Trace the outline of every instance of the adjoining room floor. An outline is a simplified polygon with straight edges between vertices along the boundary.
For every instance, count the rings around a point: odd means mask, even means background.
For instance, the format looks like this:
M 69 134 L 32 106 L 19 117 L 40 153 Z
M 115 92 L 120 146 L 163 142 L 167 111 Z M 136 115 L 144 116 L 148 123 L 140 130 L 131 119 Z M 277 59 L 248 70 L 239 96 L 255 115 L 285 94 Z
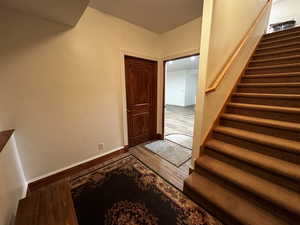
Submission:
M 166 105 L 165 108 L 165 136 L 169 135 L 170 134 L 181 134 L 191 136 L 193 136 L 194 123 L 195 113 L 194 106 L 183 107 L 170 105 Z

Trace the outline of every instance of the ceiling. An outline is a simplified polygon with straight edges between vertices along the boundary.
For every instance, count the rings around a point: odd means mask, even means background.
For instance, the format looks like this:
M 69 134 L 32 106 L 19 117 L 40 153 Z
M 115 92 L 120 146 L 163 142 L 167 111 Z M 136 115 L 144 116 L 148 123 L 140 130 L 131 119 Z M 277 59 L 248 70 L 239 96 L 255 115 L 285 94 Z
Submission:
M 190 21 L 198 17 L 202 16 L 203 0 L 91 0 L 90 6 L 101 11 L 112 15 L 113 16 L 123 19 L 131 23 L 136 25 L 141 26 L 151 31 L 158 33 L 163 33 L 173 29 Z
M 189 57 L 181 59 L 170 61 L 167 62 L 166 67 L 167 72 L 172 72 L 184 70 L 198 70 L 199 68 L 199 56 L 192 56 L 194 57 Z
M 43 18 L 68 25 L 74 26 L 78 21 L 85 10 L 90 0 L 0 0 L 0 6 L 12 9 L 17 10 L 26 14 L 29 14 L 39 16 Z

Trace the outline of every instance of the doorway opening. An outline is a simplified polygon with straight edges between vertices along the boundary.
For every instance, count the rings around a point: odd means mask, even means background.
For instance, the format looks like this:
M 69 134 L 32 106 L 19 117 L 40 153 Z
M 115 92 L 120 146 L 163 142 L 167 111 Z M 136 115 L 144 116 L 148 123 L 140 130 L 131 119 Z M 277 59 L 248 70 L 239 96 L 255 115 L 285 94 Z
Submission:
M 190 56 L 182 58 L 165 61 L 164 64 L 165 71 L 164 72 L 164 102 L 163 129 L 164 139 L 175 143 L 189 149 L 192 149 L 193 135 L 195 112 L 196 97 L 199 67 L 199 54 Z

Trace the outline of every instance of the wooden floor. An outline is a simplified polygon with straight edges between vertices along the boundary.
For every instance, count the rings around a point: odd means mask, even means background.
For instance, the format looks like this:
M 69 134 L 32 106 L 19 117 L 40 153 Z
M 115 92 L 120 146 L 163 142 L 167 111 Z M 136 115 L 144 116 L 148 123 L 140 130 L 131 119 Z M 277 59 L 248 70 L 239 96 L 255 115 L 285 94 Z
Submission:
M 190 160 L 185 163 L 181 166 L 177 167 L 153 153 L 146 149 L 145 149 L 142 145 L 131 148 L 128 152 L 133 155 L 158 174 L 162 177 L 167 181 L 182 191 L 183 189 L 183 183 L 184 179 L 188 177 L 189 171 L 189 167 L 191 162 Z
M 193 136 L 194 121 L 195 113 L 194 106 L 182 107 L 178 106 L 166 105 L 165 112 L 165 135 L 172 134 L 182 134 L 186 135 Z

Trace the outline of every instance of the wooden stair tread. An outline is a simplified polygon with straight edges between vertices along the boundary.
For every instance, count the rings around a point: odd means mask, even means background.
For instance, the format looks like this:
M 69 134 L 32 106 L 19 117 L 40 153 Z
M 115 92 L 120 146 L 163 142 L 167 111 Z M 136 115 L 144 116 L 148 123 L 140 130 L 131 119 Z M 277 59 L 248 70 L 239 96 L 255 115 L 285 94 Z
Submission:
M 258 66 L 248 67 L 247 70 L 251 70 L 266 69 L 270 69 L 270 68 L 274 69 L 279 68 L 294 67 L 300 67 L 300 63 L 292 63 L 288 64 L 284 64 L 272 65 L 262 66 Z
M 243 87 L 300 87 L 300 82 L 282 82 L 278 83 L 239 83 L 238 86 Z
M 228 106 L 242 108 L 254 109 L 258 110 L 267 111 L 273 111 L 287 113 L 300 114 L 300 108 L 290 107 L 273 106 L 265 105 L 250 104 L 240 103 L 234 103 L 230 102 L 232 103 L 228 103 Z
M 244 224 L 250 225 L 254 225 L 258 224 L 263 225 L 288 225 L 288 224 L 264 210 L 251 203 L 246 199 L 245 199 L 231 191 L 216 183 L 203 176 L 193 172 L 185 181 L 185 185 L 194 191 L 199 195 L 202 196 L 209 201 L 226 212 L 239 221 Z
M 289 56 L 275 57 L 274 58 L 264 59 L 251 60 L 250 63 L 266 62 L 274 61 L 279 60 L 293 59 L 297 59 L 298 57 L 300 60 L 300 55 L 293 55 Z
M 214 129 L 215 132 L 217 132 L 225 134 L 246 140 L 251 142 L 255 142 L 260 144 L 269 146 L 274 148 L 278 148 L 282 150 L 292 152 L 298 154 L 300 154 L 300 142 L 290 140 L 276 137 L 258 133 L 248 131 L 240 129 L 228 127 L 220 126 L 219 126 Z
M 215 139 L 210 139 L 206 144 L 206 146 L 224 154 L 228 155 L 234 158 L 238 159 L 267 170 L 290 178 L 294 180 L 300 181 L 300 165 L 289 162 L 253 151 L 234 145 L 223 142 Z
M 295 131 L 300 132 L 300 123 L 296 123 L 283 121 L 267 119 L 254 117 L 246 116 L 242 115 L 225 113 L 225 114 L 222 115 L 222 119 L 223 118 L 231 120 L 239 121 L 247 123 L 255 124 L 265 126 L 277 128 L 282 129 Z
M 297 35 L 300 34 L 300 32 L 299 28 L 292 28 L 287 30 L 274 32 L 273 33 L 265 34 L 262 39 L 262 41 L 264 41 L 280 37 L 289 36 Z
M 278 42 L 285 41 L 294 40 L 292 39 L 300 38 L 300 30 L 298 34 L 297 32 L 295 36 L 287 35 L 287 37 L 286 38 L 282 38 L 278 40 L 274 40 L 270 39 L 271 40 L 265 39 L 267 40 L 261 40 L 263 41 L 259 44 L 274 44 Z
M 249 75 L 244 75 L 243 78 L 248 78 L 246 79 L 253 78 L 265 78 L 280 77 L 287 77 L 296 76 L 300 76 L 300 72 L 290 72 L 286 73 L 282 73 L 270 74 L 265 74 L 251 75 L 253 74 Z
M 300 216 L 300 194 L 281 186 L 259 177 L 221 161 L 213 158 L 207 155 L 199 157 L 196 161 L 197 165 L 223 178 L 248 191 L 253 192 L 259 196 L 274 203 L 280 205 L 287 210 L 296 214 Z
M 271 52 L 259 53 L 255 53 L 254 56 L 260 56 L 273 55 L 283 53 L 293 52 L 296 51 L 300 51 L 300 48 L 294 48 L 292 49 L 285 49 Z
M 267 98 L 284 99 L 300 99 L 300 95 L 294 94 L 271 94 L 255 93 L 249 93 L 235 92 L 237 93 L 233 93 L 233 96 L 244 97 L 248 97 L 263 98 Z
M 293 41 L 295 42 L 290 42 L 279 45 L 264 47 L 260 47 L 255 50 L 259 51 L 268 50 L 276 48 L 285 47 L 291 46 L 296 44 L 300 44 L 300 42 L 298 41 Z

